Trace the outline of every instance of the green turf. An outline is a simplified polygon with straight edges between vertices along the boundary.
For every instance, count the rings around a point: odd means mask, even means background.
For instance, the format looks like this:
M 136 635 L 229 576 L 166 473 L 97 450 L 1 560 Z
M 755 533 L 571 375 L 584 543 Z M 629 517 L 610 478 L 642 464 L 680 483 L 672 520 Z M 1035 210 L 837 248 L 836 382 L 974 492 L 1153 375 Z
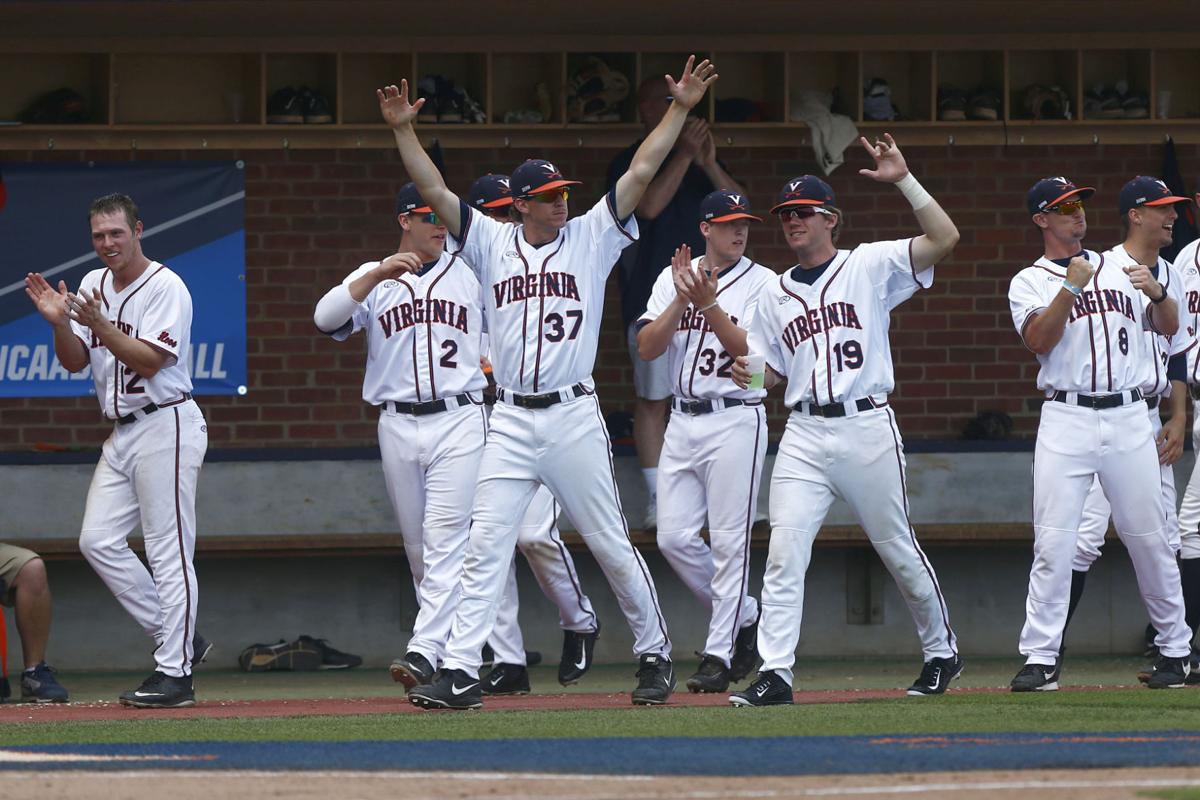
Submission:
M 489 712 L 449 712 L 309 718 L 155 720 L 151 712 L 132 712 L 128 722 L 12 723 L 0 727 L 0 745 L 22 744 L 190 741 L 478 739 L 631 736 L 738 736 L 889 735 L 973 732 L 1114 732 L 1169 729 L 1200 730 L 1200 691 L 1182 690 L 1155 692 L 1142 688 L 1094 692 L 1031 694 L 951 694 L 938 698 L 900 698 L 761 709 L 705 708 L 657 708 L 597 711 Z
M 1200 800 L 1200 789 L 1181 788 L 1179 789 L 1172 789 L 1143 793 L 1139 796 L 1151 798 L 1158 798 L 1161 800 Z

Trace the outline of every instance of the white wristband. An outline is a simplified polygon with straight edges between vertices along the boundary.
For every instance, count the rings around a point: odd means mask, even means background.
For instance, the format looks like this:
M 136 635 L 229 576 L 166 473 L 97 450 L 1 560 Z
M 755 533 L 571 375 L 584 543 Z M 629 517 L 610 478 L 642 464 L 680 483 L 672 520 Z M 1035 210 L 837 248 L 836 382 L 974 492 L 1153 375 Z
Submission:
M 921 185 L 911 172 L 895 184 L 895 185 L 910 203 L 914 210 L 918 210 L 933 202 L 933 198 Z
M 708 305 L 701 308 L 697 309 L 697 311 L 702 313 L 719 305 L 718 301 L 714 301 L 714 302 Z

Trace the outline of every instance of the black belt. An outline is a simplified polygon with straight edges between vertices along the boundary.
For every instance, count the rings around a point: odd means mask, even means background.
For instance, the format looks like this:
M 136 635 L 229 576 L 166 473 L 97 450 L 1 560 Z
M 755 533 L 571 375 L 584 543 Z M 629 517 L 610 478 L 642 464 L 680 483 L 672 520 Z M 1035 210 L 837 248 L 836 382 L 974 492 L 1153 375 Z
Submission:
M 1155 396 L 1153 397 L 1148 397 L 1144 398 L 1146 404 L 1148 409 L 1152 410 L 1157 409 L 1160 403 L 1160 396 Z
M 385 401 L 381 404 L 383 409 L 416 416 L 426 415 L 443 412 L 449 409 L 470 405 L 472 401 L 469 394 L 465 393 L 451 397 L 438 400 L 414 403 L 395 401 Z
M 177 405 L 192 399 L 192 393 L 184 393 L 179 399 L 159 404 L 152 402 L 134 411 L 120 417 L 114 421 L 119 425 L 126 425 L 138 420 L 138 412 L 141 412 L 142 416 L 148 415 L 160 409 Z
M 814 416 L 830 418 L 843 417 L 847 415 L 846 408 L 846 403 L 835 403 L 820 405 L 809 403 L 807 410 L 803 401 L 792 406 L 794 410 Z M 863 412 L 878 408 L 882 408 L 887 405 L 886 401 L 881 403 L 876 403 L 869 398 L 861 398 L 852 402 L 859 412 Z
M 1073 403 L 1068 397 L 1068 392 L 1061 390 L 1056 391 L 1051 398 L 1052 401 L 1098 410 L 1116 408 L 1124 405 L 1128 402 L 1136 402 L 1143 399 L 1140 390 L 1135 388 L 1129 392 L 1129 397 L 1128 401 L 1124 392 L 1120 393 L 1101 395 L 1092 395 L 1076 394 Z
M 522 395 L 497 387 L 496 396 L 499 401 L 507 402 L 513 405 L 527 409 L 544 409 L 564 401 L 560 391 L 541 394 Z M 588 392 L 581 382 L 568 388 L 576 398 L 586 396 Z
M 672 402 L 672 407 L 676 410 L 693 416 L 711 413 L 726 408 L 748 405 L 759 405 L 761 401 L 745 401 L 740 399 L 726 398 L 720 398 L 709 400 L 687 400 L 675 397 Z

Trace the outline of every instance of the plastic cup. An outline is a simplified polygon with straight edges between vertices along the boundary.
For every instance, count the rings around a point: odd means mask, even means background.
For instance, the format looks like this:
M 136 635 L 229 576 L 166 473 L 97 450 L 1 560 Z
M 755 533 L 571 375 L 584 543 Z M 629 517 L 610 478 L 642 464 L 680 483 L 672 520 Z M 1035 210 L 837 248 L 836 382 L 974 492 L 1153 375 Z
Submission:
M 750 380 L 747 388 L 752 390 L 763 389 L 765 380 L 765 356 L 756 354 L 747 354 L 747 366 L 750 373 Z

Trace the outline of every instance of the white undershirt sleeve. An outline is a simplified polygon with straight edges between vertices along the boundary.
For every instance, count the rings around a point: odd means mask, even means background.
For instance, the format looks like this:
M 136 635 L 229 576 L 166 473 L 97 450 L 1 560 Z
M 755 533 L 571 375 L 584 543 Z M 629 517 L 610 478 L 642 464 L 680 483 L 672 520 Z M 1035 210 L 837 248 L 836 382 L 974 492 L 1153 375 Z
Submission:
M 332 288 L 319 300 L 314 312 L 314 324 L 323 332 L 330 334 L 337 331 L 347 324 L 352 318 L 359 305 L 350 294 L 349 286 L 343 283 Z

